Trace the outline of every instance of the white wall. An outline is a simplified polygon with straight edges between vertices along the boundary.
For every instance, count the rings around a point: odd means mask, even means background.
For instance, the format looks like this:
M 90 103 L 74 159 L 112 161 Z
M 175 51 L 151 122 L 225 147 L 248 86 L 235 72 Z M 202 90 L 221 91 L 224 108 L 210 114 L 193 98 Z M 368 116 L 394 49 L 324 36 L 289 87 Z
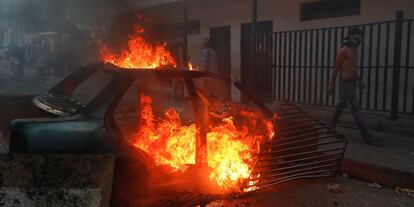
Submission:
M 189 40 L 189 55 L 192 56 L 192 60 L 195 64 L 202 65 L 201 50 L 204 39 L 209 37 L 209 31 L 211 27 L 226 26 L 230 26 L 231 30 L 231 78 L 235 80 L 240 79 L 240 73 L 241 75 L 240 53 L 241 23 L 249 22 L 250 16 L 250 1 L 246 0 L 230 0 L 225 3 L 223 1 L 219 2 L 208 3 L 204 2 L 194 3 L 189 11 L 189 18 L 200 19 L 200 34 L 194 35 L 190 35 Z M 236 93 L 236 91 L 232 91 L 232 98 L 238 100 L 240 99 L 240 94 Z
M 414 0 L 361 0 L 361 14 L 357 16 L 353 16 L 305 21 L 300 21 L 300 3 L 315 1 L 316 0 L 258 0 L 258 21 L 273 20 L 273 31 L 280 31 L 328 27 L 335 26 L 360 24 L 390 20 L 395 19 L 395 12 L 402 9 L 406 18 L 414 18 Z M 201 56 L 201 52 L 203 40 L 209 36 L 209 29 L 212 27 L 225 26 L 231 26 L 231 70 L 233 79 L 240 79 L 241 69 L 240 51 L 241 24 L 251 21 L 251 0 L 189 0 L 189 20 L 195 20 L 199 19 L 201 28 L 200 34 L 189 35 L 188 44 L 189 54 L 192 58 L 192 62 L 198 65 L 202 65 Z M 182 11 L 179 10 L 175 12 L 168 6 L 164 7 L 156 13 L 157 9 L 152 10 L 153 14 L 157 14 L 167 21 L 182 21 Z M 240 99 L 239 94 L 232 94 L 235 99 Z
M 306 2 L 312 2 L 316 0 L 312 0 L 259 0 L 258 7 L 259 20 L 273 19 L 274 23 L 274 30 L 277 31 L 326 27 L 345 25 L 361 24 L 382 21 L 390 20 L 395 18 L 395 12 L 399 10 L 404 10 L 406 18 L 414 18 L 414 0 L 361 0 L 361 14 L 357 16 L 352 16 L 306 21 L 300 21 L 300 4 Z

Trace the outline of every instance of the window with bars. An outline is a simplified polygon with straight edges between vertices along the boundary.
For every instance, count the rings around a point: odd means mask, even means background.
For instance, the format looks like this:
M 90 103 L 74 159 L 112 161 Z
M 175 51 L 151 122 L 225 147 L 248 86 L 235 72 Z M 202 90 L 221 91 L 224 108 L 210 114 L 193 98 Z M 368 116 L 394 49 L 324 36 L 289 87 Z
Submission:
M 360 10 L 361 0 L 324 0 L 322 1 L 302 3 L 300 10 L 300 20 L 303 21 L 331 18 L 346 16 L 354 16 L 360 14 Z

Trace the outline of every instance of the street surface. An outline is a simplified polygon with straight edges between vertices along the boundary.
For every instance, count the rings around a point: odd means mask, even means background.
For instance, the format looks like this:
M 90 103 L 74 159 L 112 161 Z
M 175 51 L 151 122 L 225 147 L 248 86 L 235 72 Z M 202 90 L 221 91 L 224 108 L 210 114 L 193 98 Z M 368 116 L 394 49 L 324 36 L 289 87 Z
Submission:
M 342 192 L 338 193 L 331 192 L 327 188 L 327 181 L 297 181 L 285 183 L 266 192 L 259 193 L 242 198 L 231 200 L 225 200 L 215 201 L 209 204 L 208 207 L 414 207 L 414 199 L 405 195 L 397 195 L 393 189 L 368 187 L 367 183 L 348 178 L 337 178 L 335 182 L 339 185 Z

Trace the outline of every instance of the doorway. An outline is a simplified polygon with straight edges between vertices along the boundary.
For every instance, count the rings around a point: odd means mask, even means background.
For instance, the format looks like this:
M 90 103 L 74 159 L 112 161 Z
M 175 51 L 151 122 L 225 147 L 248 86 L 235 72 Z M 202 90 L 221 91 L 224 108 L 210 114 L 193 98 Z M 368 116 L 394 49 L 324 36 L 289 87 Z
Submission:
M 231 31 L 230 26 L 223 26 L 219 27 L 216 27 L 210 28 L 210 35 L 211 47 L 216 51 L 217 55 L 217 59 L 218 69 L 219 73 L 227 78 L 231 78 Z M 225 98 L 229 100 L 231 97 L 231 87 L 230 83 L 224 87 L 227 89 L 224 91 Z
M 272 91 L 271 87 L 262 87 L 263 85 L 267 86 L 271 84 L 272 79 L 272 75 L 261 75 L 260 78 L 257 70 L 256 72 L 256 68 L 251 68 L 251 64 L 254 60 L 251 49 L 252 47 L 251 39 L 252 31 L 252 23 L 243 23 L 241 26 L 241 82 L 263 99 L 267 100 L 271 97 Z M 273 21 L 262 21 L 256 23 L 256 33 L 269 33 L 273 32 Z M 269 74 L 269 71 L 261 71 L 260 75 L 261 74 Z M 261 54 L 264 56 L 270 55 L 272 54 Z M 266 58 L 266 60 L 271 60 L 271 58 Z M 268 62 L 264 64 L 269 64 Z

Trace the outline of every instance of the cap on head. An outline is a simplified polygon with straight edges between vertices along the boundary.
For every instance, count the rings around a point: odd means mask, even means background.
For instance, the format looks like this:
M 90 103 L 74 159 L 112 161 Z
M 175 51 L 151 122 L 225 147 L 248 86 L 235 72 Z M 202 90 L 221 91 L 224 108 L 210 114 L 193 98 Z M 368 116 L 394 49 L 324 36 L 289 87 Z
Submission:
M 362 39 L 363 31 L 360 29 L 356 27 L 353 27 L 348 30 L 348 37 L 345 38 L 343 44 L 343 45 L 351 47 L 358 47 L 362 41 Z

